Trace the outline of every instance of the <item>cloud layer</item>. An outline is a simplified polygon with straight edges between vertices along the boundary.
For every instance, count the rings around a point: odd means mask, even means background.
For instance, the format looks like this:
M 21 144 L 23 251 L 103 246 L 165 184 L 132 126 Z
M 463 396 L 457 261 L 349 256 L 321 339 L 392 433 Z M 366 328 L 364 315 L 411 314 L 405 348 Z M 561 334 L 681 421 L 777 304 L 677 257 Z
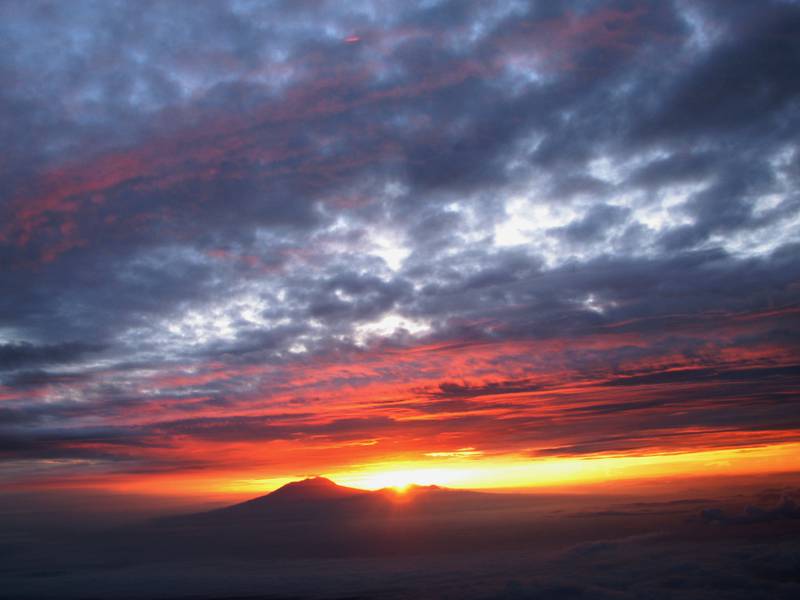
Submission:
M 319 472 L 377 460 L 470 448 L 486 455 L 561 456 L 739 447 L 797 440 L 800 294 L 800 154 L 795 136 L 800 127 L 800 7 L 794 2 L 584 2 L 390 2 L 244 2 L 3 2 L 0 11 L 0 343 L 0 476 L 12 482 L 35 478 L 251 467 L 269 473 Z

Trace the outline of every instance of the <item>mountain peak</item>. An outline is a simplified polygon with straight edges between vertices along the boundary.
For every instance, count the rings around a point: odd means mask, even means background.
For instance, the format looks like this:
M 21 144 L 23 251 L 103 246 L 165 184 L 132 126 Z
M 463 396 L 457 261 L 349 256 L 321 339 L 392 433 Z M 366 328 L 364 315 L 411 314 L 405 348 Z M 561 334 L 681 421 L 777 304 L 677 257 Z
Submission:
M 359 489 L 341 486 L 329 479 L 321 476 L 317 476 L 302 480 L 288 483 L 269 494 L 268 497 L 276 497 L 289 498 L 301 500 L 307 500 L 341 498 L 364 493 L 364 491 Z
M 290 487 L 330 487 L 337 486 L 337 484 L 328 478 L 321 476 L 313 476 L 305 479 L 291 482 L 286 484 L 279 489 Z

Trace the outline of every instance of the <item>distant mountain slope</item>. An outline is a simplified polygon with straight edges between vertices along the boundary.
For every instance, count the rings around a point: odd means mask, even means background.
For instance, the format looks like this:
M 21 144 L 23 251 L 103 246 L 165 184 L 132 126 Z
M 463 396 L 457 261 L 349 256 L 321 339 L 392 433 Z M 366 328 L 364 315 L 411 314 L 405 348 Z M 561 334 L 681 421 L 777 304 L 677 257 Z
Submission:
M 285 505 L 292 505 L 298 503 L 311 503 L 335 501 L 369 494 L 368 491 L 339 485 L 324 477 L 315 477 L 289 483 L 270 493 L 230 507 L 219 509 L 223 511 L 242 510 L 258 510 L 272 506 Z
M 270 493 L 242 503 L 207 512 L 163 518 L 142 527 L 128 528 L 123 536 L 129 546 L 152 555 L 164 556 L 241 558 L 246 560 L 280 558 L 405 556 L 527 547 L 531 542 L 549 536 L 573 534 L 581 528 L 564 530 L 563 519 L 554 518 L 565 509 L 565 501 L 575 501 L 564 495 L 496 493 L 451 489 L 434 486 L 411 486 L 401 491 L 392 488 L 370 491 L 341 486 L 327 479 L 317 477 L 285 485 Z M 601 538 L 617 533 L 616 522 L 603 524 L 597 535 Z
M 443 488 L 438 486 L 411 486 L 401 492 L 388 487 L 374 492 L 339 485 L 324 477 L 316 477 L 290 483 L 270 493 L 241 503 L 207 512 L 176 516 L 159 519 L 158 523 L 172 525 L 231 525 L 251 523 L 255 521 L 298 521 L 317 520 L 339 521 L 365 517 L 372 517 L 443 513 L 454 511 L 488 510 L 523 507 L 531 503 L 531 496 L 511 494 L 494 494 Z

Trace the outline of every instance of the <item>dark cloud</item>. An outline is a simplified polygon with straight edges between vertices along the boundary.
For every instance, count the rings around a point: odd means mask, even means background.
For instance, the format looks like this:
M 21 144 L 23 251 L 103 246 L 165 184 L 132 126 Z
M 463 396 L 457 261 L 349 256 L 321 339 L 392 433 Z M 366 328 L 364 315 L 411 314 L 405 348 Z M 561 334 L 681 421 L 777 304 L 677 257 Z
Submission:
M 606 385 L 616 386 L 639 385 L 657 385 L 715 380 L 720 381 L 763 381 L 769 378 L 780 378 L 790 382 L 796 381 L 800 373 L 800 367 L 796 365 L 782 367 L 745 369 L 720 372 L 715 369 L 701 369 L 663 372 L 646 375 L 623 377 L 609 381 Z
M 775 506 L 767 507 L 752 505 L 747 505 L 740 514 L 731 514 L 723 509 L 717 508 L 704 508 L 700 513 L 700 519 L 705 523 L 736 524 L 740 525 L 772 522 L 788 519 L 800 519 L 800 507 L 794 499 L 788 496 L 782 498 Z
M 602 204 L 594 204 L 585 214 L 582 218 L 556 230 L 560 234 L 570 241 L 590 243 L 595 242 L 602 238 L 606 232 L 616 225 L 621 224 L 629 213 L 628 209 L 621 207 Z
M 655 115 L 642 123 L 654 135 L 672 137 L 728 136 L 756 131 L 756 135 L 767 133 L 789 133 L 775 119 L 795 102 L 800 91 L 796 78 L 791 75 L 794 70 L 798 50 L 797 33 L 800 26 L 800 8 L 794 3 L 773 2 L 759 7 L 743 3 L 730 21 L 721 23 L 715 19 L 723 16 L 719 3 L 710 21 L 723 29 L 720 43 L 709 49 L 694 66 L 679 75 L 673 87 L 666 91 Z M 767 130 L 757 126 L 766 122 L 775 127 Z M 791 122 L 793 115 L 786 115 Z
M 799 174 L 798 6 L 792 2 L 575 2 L 561 3 L 485 2 L 243 4 L 231 2 L 121 4 L 6 2 L 0 8 L 0 143 L 9 150 L 0 154 L 0 397 L 10 434 L 6 455 L 56 457 L 99 446 L 150 444 L 153 437 L 229 442 L 240 436 L 249 442 L 368 439 L 394 435 L 419 446 L 424 435 L 472 437 L 496 451 L 575 454 L 684 443 L 681 434 L 701 427 L 719 434 L 712 443 L 737 445 L 736 432 L 770 438 L 797 426 L 798 412 L 784 399 L 796 390 Z M 276 425 L 268 416 L 301 406 L 306 417 Z M 402 419 L 419 413 L 436 417 L 423 427 Z M 663 391 L 680 387 L 680 399 Z
M 76 373 L 64 373 L 41 371 L 22 371 L 14 374 L 3 381 L 4 385 L 11 387 L 30 387 L 54 384 L 70 384 L 89 380 L 92 376 L 86 372 Z
M 97 353 L 103 349 L 103 345 L 80 342 L 67 342 L 56 344 L 43 344 L 39 345 L 27 342 L 13 342 L 0 345 L 0 370 L 8 370 L 23 367 L 34 367 L 45 365 L 73 363 L 83 361 L 87 354 Z
M 444 382 L 438 385 L 439 391 L 431 393 L 434 397 L 445 398 L 468 398 L 484 396 L 495 396 L 499 395 L 538 391 L 545 387 L 541 384 L 524 380 L 516 381 L 492 382 L 484 385 L 476 386 L 464 385 L 453 382 Z

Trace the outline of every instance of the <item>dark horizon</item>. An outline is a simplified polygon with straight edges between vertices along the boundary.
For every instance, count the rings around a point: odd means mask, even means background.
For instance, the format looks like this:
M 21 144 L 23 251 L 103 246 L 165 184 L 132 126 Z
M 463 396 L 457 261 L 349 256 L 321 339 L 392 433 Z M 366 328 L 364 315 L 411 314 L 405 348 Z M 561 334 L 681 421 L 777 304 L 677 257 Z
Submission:
M 319 492 L 308 480 L 293 483 L 300 493 L 282 494 L 286 487 L 239 504 L 199 513 L 162 506 L 157 513 L 102 515 L 93 504 L 32 508 L 29 522 L 0 504 L 4 559 L 0 572 L 6 597 L 21 600 L 167 598 L 275 600 L 349 598 L 379 599 L 460 598 L 471 600 L 654 598 L 790 599 L 796 595 L 798 543 L 800 528 L 800 472 L 769 481 L 749 478 L 723 482 L 694 482 L 694 487 L 645 492 L 499 494 L 424 487 L 405 493 L 394 491 Z M 120 502 L 119 493 L 105 502 Z

